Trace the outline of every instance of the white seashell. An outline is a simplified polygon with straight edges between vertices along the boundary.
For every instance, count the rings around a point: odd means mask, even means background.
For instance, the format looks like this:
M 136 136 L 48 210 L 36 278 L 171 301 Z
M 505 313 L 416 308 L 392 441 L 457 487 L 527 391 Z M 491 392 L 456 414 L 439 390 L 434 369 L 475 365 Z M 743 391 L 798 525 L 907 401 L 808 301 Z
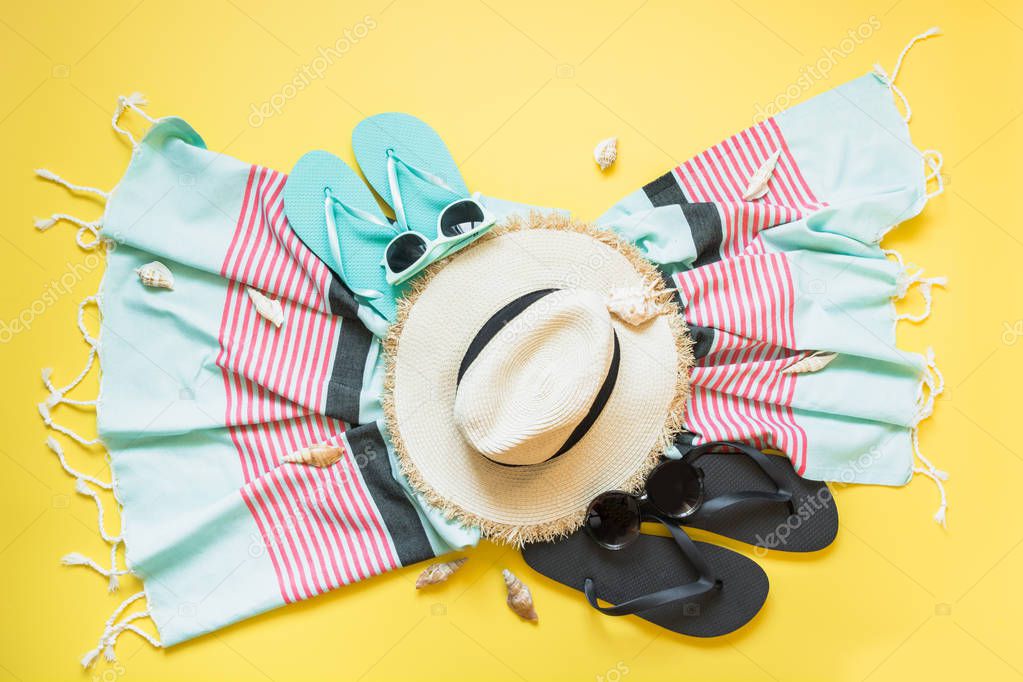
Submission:
M 612 288 L 607 296 L 606 305 L 609 311 L 628 324 L 635 326 L 645 322 L 664 312 L 664 306 L 652 286 L 645 287 L 619 288 Z
M 834 360 L 837 356 L 836 352 L 817 351 L 805 356 L 782 370 L 780 374 L 798 374 L 816 372 L 824 368 Z
M 135 271 L 138 275 L 141 282 L 146 286 L 172 290 L 174 285 L 174 278 L 172 273 L 168 267 L 159 261 L 154 261 L 138 267 Z
M 258 313 L 279 329 L 282 326 L 284 319 L 283 307 L 279 301 L 269 298 L 257 290 L 251 287 L 246 287 L 247 294 L 255 306 Z
M 595 161 L 602 171 L 605 170 L 613 164 L 617 157 L 617 137 L 610 137 L 597 143 L 593 153 Z
M 742 197 L 743 201 L 753 201 L 765 195 L 768 191 L 768 186 L 772 177 L 780 156 L 780 149 L 771 154 L 751 177 L 748 185 Z
M 507 589 L 507 602 L 510 608 L 518 615 L 522 618 L 530 621 L 537 622 L 538 618 L 529 589 L 512 573 L 507 568 L 502 571 Z
M 435 563 L 428 566 L 418 577 L 415 586 L 417 590 L 429 585 L 441 583 L 449 579 L 464 563 L 468 561 L 468 557 L 463 557 L 452 561 L 440 563 Z
M 328 467 L 339 461 L 343 455 L 343 449 L 338 446 L 330 445 L 326 443 L 324 443 L 306 447 L 282 457 L 281 463 L 304 464 L 323 468 Z

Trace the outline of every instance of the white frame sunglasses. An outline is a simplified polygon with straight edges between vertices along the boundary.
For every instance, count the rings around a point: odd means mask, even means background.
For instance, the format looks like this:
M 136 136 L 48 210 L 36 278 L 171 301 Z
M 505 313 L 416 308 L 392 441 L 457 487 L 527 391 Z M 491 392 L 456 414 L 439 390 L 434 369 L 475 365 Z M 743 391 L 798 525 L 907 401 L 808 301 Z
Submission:
M 437 237 L 431 240 L 424 235 L 408 228 L 396 235 L 385 248 L 381 264 L 385 269 L 387 282 L 392 285 L 403 283 L 437 260 L 436 254 L 438 250 L 447 247 L 441 255 L 446 256 L 469 244 L 495 224 L 496 218 L 479 202 L 472 198 L 463 198 L 450 202 L 437 217 Z

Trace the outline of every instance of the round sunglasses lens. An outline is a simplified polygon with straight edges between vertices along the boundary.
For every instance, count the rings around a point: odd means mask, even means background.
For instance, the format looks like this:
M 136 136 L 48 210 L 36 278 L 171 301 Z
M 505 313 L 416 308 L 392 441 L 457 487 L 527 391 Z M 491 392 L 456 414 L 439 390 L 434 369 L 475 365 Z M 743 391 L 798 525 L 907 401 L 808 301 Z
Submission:
M 395 273 L 399 273 L 409 268 L 426 252 L 427 244 L 424 238 L 417 233 L 406 232 L 393 240 L 386 249 L 386 261 L 391 271 Z
M 602 494 L 593 500 L 588 508 L 584 526 L 589 535 L 600 545 L 608 549 L 619 549 L 627 545 L 640 534 L 641 518 L 639 504 L 635 497 L 619 491 L 610 491 Z
M 647 479 L 646 487 L 648 498 L 653 505 L 662 513 L 673 518 L 684 518 L 695 512 L 703 500 L 703 481 L 697 470 L 688 462 L 681 460 L 669 460 L 658 466 Z
M 476 202 L 466 200 L 457 202 L 447 207 L 442 214 L 440 220 L 440 231 L 442 236 L 451 237 L 468 233 L 477 228 L 484 220 L 484 214 L 481 207 Z

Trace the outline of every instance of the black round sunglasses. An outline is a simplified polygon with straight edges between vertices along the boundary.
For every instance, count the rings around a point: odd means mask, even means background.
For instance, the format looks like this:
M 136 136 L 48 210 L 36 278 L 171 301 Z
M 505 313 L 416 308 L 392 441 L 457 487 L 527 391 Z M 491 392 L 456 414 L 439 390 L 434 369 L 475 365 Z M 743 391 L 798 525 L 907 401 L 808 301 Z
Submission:
M 680 459 L 663 461 L 653 469 L 647 478 L 643 492 L 639 496 L 618 490 L 609 491 L 596 496 L 587 509 L 584 526 L 591 537 L 600 545 L 608 549 L 621 549 L 639 537 L 643 516 L 665 517 L 677 521 L 687 518 L 700 509 L 704 496 L 703 473 L 688 462 Z
M 758 500 L 787 503 L 791 514 L 796 514 L 791 491 L 786 488 L 785 482 L 772 472 L 767 455 L 747 444 L 731 441 L 711 441 L 691 448 L 679 459 L 667 460 L 656 466 L 648 476 L 642 494 L 635 495 L 619 490 L 608 491 L 596 497 L 587 508 L 584 527 L 593 540 L 606 549 L 615 550 L 625 547 L 639 537 L 643 519 L 681 522 L 699 512 L 714 513 L 731 506 Z M 701 457 L 723 448 L 749 457 L 775 486 L 775 492 L 755 490 L 726 493 L 705 501 L 703 471 L 692 464 Z

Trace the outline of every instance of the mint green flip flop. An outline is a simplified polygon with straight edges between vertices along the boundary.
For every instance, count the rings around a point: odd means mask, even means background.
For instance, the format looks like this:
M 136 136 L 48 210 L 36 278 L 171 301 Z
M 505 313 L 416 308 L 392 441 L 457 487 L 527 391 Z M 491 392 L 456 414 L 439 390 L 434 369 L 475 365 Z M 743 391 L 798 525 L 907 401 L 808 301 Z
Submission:
M 427 239 L 406 241 L 415 248 L 399 254 L 395 260 L 407 268 L 399 272 L 389 272 L 388 281 L 404 282 L 428 264 L 464 247 L 492 226 L 495 221 L 491 213 L 482 206 L 478 196 L 471 196 L 452 156 L 441 138 L 428 124 L 408 114 L 393 112 L 369 117 L 358 124 L 352 134 L 352 144 L 358 163 L 370 185 L 394 211 L 398 227 L 403 232 L 417 233 Z M 389 271 L 396 264 L 389 259 L 390 249 L 384 263 Z M 480 211 L 473 210 L 468 204 L 476 204 Z M 474 213 L 471 219 L 465 217 L 468 213 Z
M 372 194 L 353 169 L 336 156 L 324 151 L 312 151 L 300 158 L 287 179 L 283 193 L 285 212 L 294 232 L 356 296 L 360 303 L 369 307 L 389 322 L 396 320 L 396 300 L 402 293 L 401 288 L 388 284 L 380 259 L 387 245 L 399 231 L 381 212 Z

